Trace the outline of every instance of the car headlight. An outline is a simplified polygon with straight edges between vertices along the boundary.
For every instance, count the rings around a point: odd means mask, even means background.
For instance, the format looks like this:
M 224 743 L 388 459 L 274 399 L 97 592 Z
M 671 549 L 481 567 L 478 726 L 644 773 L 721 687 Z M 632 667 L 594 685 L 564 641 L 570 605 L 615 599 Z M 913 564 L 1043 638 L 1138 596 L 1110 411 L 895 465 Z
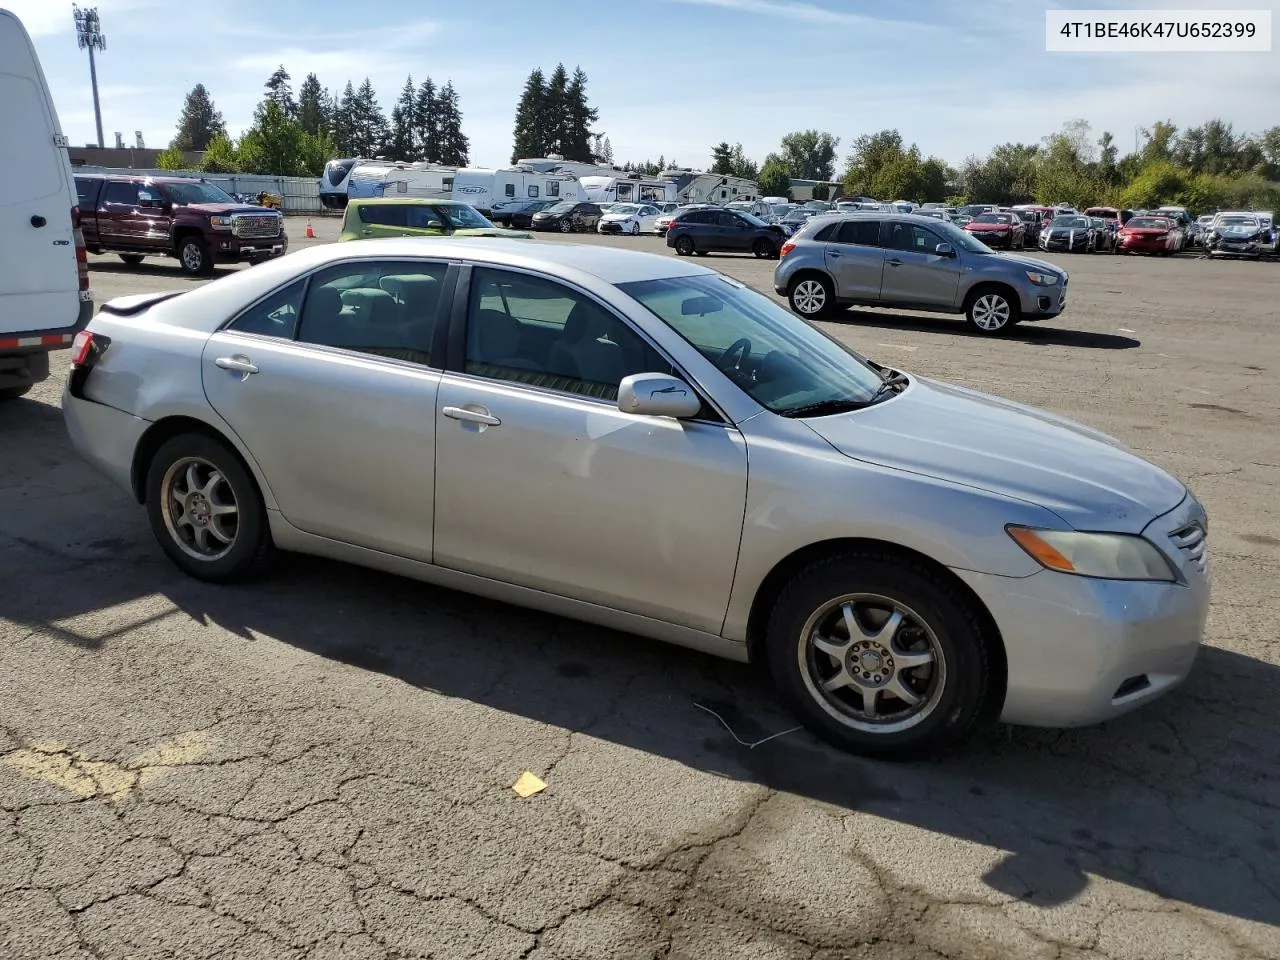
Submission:
M 230 229 L 233 223 L 231 216 L 211 216 L 210 219 L 211 226 L 215 229 Z
M 1053 286 L 1058 284 L 1060 278 L 1055 274 L 1051 274 L 1034 271 L 1026 271 L 1025 274 L 1027 278 L 1031 283 L 1042 286 Z
M 1177 577 L 1169 561 L 1150 541 L 1135 535 L 1042 529 L 1011 525 L 1005 528 L 1011 538 L 1030 556 L 1047 569 L 1084 577 L 1121 580 L 1174 582 Z

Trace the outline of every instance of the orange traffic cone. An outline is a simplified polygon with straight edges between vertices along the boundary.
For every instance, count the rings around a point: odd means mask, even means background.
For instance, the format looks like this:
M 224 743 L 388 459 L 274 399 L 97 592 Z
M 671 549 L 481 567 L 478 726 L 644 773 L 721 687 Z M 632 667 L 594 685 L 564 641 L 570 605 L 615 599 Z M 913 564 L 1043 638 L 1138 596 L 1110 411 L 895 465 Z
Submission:
M 314 239 L 315 236 L 310 218 L 309 217 L 306 227 L 304 237 L 310 239 Z

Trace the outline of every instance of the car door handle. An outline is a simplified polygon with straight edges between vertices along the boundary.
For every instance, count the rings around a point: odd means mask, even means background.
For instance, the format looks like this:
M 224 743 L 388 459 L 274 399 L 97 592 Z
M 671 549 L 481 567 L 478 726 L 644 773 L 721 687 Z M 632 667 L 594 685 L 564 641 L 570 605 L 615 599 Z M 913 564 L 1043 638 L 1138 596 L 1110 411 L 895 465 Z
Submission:
M 830 257 L 834 258 L 838 258 L 842 256 L 842 254 L 836 251 L 828 251 L 827 254 Z
M 895 258 L 884 261 L 888 264 L 892 266 L 900 266 L 904 262 L 899 259 Z
M 260 369 L 246 357 L 238 355 L 230 357 L 220 357 L 215 359 L 215 365 L 219 368 L 248 375 L 258 373 Z
M 442 409 L 443 416 L 459 421 L 497 427 L 503 422 L 498 418 L 486 413 L 461 407 L 447 406 Z
M 35 228 L 42 228 L 48 223 L 45 217 L 38 215 L 32 215 L 30 219 L 31 226 Z

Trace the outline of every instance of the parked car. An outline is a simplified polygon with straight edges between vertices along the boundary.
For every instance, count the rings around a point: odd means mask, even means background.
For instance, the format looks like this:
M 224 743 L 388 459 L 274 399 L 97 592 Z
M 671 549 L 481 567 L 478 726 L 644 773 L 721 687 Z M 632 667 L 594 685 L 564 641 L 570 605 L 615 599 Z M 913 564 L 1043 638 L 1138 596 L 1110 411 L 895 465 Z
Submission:
M 650 204 L 617 203 L 599 219 L 596 230 L 601 234 L 612 233 L 617 234 L 624 233 L 632 235 L 655 232 L 656 221 L 661 215 L 657 208 Z
M 655 232 L 659 235 L 664 236 L 672 223 L 685 213 L 697 209 L 718 209 L 712 204 L 687 204 L 679 207 L 675 210 L 659 217 L 655 224 Z
M 874 364 L 742 283 L 676 259 L 593 246 L 441 239 L 322 245 L 179 295 L 151 294 L 108 304 L 81 334 L 62 404 L 73 447 L 141 504 L 159 548 L 187 576 L 218 583 L 255 577 L 279 550 L 318 554 L 743 660 L 763 660 L 784 703 L 816 734 L 847 750 L 894 759 L 934 752 L 960 740 L 987 714 L 1012 723 L 1061 726 L 1109 720 L 1166 694 L 1192 671 L 1211 599 L 1204 508 L 1181 482 L 1099 432 L 1053 414 Z
M 918 215 L 925 216 L 935 219 L 951 222 L 951 216 L 944 207 L 921 207 L 914 212 Z M 857 212 L 855 211 L 840 211 L 843 212 Z
M 1280 254 L 1280 229 L 1277 228 L 1273 211 L 1268 210 L 1264 211 L 1254 211 L 1260 222 L 1263 231 L 1270 239 L 1270 248 L 1267 252 L 1273 254 Z
M 774 290 L 787 297 L 793 311 L 809 319 L 823 318 L 840 306 L 858 305 L 964 314 L 974 331 L 988 335 L 1003 333 L 1021 320 L 1038 320 L 1057 316 L 1066 306 L 1067 273 L 1053 264 L 1019 255 L 997 254 L 971 233 L 935 219 L 913 215 L 854 214 L 814 220 L 784 244 L 774 276 Z
M 339 241 L 399 237 L 435 237 L 451 235 L 466 237 L 505 237 L 515 239 L 531 239 L 531 233 L 498 227 L 468 204 L 451 200 L 419 198 L 350 198 L 345 211 Z
M 1206 251 L 1211 257 L 1244 257 L 1259 259 L 1263 254 L 1271 252 L 1272 244 L 1269 232 L 1265 230 L 1259 217 L 1251 212 L 1224 212 L 1217 215 L 1207 235 L 1205 243 Z
M 563 200 L 532 215 L 531 228 L 538 231 L 556 231 L 561 233 L 588 232 L 595 230 L 603 215 L 600 204 L 570 200 Z
M 528 230 L 533 214 L 561 202 L 555 198 L 517 198 L 494 206 L 487 218 L 496 225 Z
M 963 229 L 972 234 L 992 249 L 1000 247 L 1011 250 L 1020 249 L 1025 246 L 1026 227 L 1019 215 L 1011 212 L 998 212 L 979 215 L 964 225 Z
M 1054 217 L 1047 227 L 1042 227 L 1038 245 L 1041 250 L 1050 251 L 1061 251 L 1073 253 L 1095 253 L 1098 247 L 1097 229 L 1090 218 L 1074 214 L 1068 214 Z
M 776 258 L 787 235 L 780 224 L 768 224 L 756 217 L 723 208 L 709 208 L 685 213 L 671 224 L 666 233 L 666 244 L 680 256 L 705 255 L 710 252 L 749 252 L 762 259 Z
M 1109 251 L 1114 249 L 1115 237 L 1112 225 L 1101 217 L 1088 217 L 1094 230 L 1095 242 L 1095 252 Z
M 5 95 L 0 98 L 0 153 L 5 161 L 0 183 L 0 402 L 17 399 L 50 376 L 49 352 L 67 348 L 93 314 L 85 238 L 79 222 L 75 187 L 65 139 L 36 51 L 22 23 L 12 13 L 0 9 L 0 77 Z
M 774 212 L 772 205 L 768 204 L 763 201 L 757 200 L 755 201 L 734 201 L 727 204 L 725 208 L 749 214 L 763 220 L 773 216 Z
M 1024 245 L 1037 245 L 1043 224 L 1042 214 L 1038 210 L 1026 208 L 1014 208 L 1014 213 L 1022 220 L 1025 230 Z
M 998 212 L 998 208 L 992 204 L 968 204 L 958 208 L 959 214 L 973 219 L 983 214 Z
M 1142 253 L 1168 255 L 1176 253 L 1178 224 L 1168 218 L 1152 216 L 1134 216 L 1117 231 L 1114 252 L 1123 254 Z
M 259 206 L 238 203 L 217 185 L 193 178 L 110 175 L 75 175 L 81 225 L 88 250 L 93 253 L 116 252 L 127 265 L 139 265 L 146 256 L 176 257 L 184 274 L 200 276 L 211 274 L 218 263 L 260 262 L 284 255 L 289 247 L 282 213 Z

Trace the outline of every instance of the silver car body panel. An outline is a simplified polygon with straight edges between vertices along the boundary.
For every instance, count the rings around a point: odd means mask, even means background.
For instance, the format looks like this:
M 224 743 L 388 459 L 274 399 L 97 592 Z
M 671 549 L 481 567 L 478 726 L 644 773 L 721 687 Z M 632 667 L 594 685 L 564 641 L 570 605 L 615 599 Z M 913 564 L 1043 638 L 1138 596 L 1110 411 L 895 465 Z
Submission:
M 273 536 L 280 547 L 344 560 L 743 660 L 753 604 L 769 573 L 798 550 L 835 540 L 875 540 L 913 550 L 953 570 L 988 607 L 1004 640 L 1010 670 L 1004 716 L 1010 722 L 1068 724 L 1106 718 L 1147 700 L 1186 675 L 1203 631 L 1209 580 L 1185 528 L 1196 516 L 1180 483 L 1095 431 L 1032 408 L 921 379 L 873 408 L 829 417 L 789 420 L 761 408 L 691 344 L 613 284 L 635 280 L 714 273 L 686 261 L 601 248 L 471 239 L 362 241 L 302 251 L 124 316 L 100 313 L 89 329 L 113 338 L 78 396 L 64 394 L 64 412 L 76 449 L 120 486 L 131 488 L 134 451 L 151 423 L 173 416 L 192 417 L 222 434 L 244 456 L 264 492 Z M 625 414 L 609 403 L 551 390 L 220 329 L 246 305 L 312 269 L 355 258 L 408 256 L 540 272 L 607 304 L 667 355 L 721 415 L 687 422 Z M 1183 573 L 1177 584 L 1101 582 L 1044 571 L 1006 535 L 1005 524 L 1059 527 L 1075 525 L 1146 534 Z M 262 374 L 249 377 L 210 364 L 225 353 L 250 355 Z M 1137 673 L 1147 677 L 1145 688 L 1114 692 Z M 471 410 L 477 420 L 447 416 L 445 407 Z

